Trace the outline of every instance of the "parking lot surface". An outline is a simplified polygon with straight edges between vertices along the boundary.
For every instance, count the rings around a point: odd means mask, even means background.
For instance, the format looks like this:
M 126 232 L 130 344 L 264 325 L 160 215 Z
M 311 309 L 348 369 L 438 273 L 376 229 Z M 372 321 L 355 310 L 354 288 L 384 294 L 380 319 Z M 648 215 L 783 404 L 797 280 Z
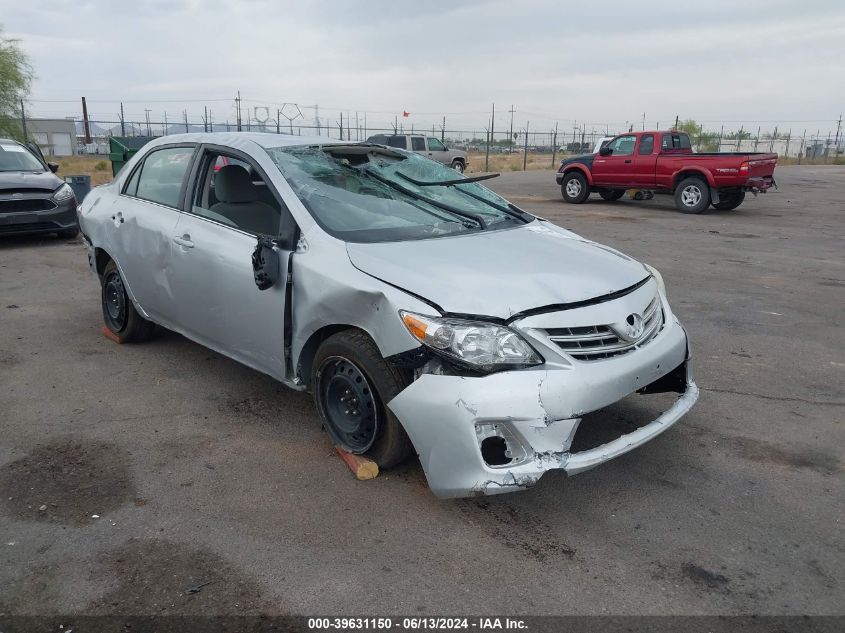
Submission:
M 640 449 L 576 478 L 552 471 L 532 491 L 496 497 L 439 502 L 429 491 L 417 461 L 365 483 L 354 480 L 321 430 L 310 398 L 170 332 L 144 345 L 116 345 L 102 336 L 99 289 L 88 271 L 83 243 L 52 238 L 4 238 L 0 249 L 0 613 L 155 613 L 530 614 L 841 614 L 845 564 L 844 508 L 845 306 L 845 168 L 779 167 L 779 191 L 748 200 L 736 211 L 690 216 L 676 212 L 668 195 L 646 202 L 592 200 L 581 206 L 564 205 L 551 172 L 506 173 L 489 185 L 525 209 L 656 266 L 665 277 L 671 304 L 689 330 L 701 400 L 682 422 Z M 588 421 L 617 433 L 658 414 L 664 401 L 635 396 Z

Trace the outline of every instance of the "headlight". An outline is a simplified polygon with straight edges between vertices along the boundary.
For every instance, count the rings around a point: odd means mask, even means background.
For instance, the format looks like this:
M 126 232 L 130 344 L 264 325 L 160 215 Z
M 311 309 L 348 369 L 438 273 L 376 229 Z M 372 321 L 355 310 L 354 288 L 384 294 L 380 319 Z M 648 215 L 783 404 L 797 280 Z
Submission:
M 65 183 L 53 194 L 53 199 L 57 202 L 62 202 L 74 197 L 73 189 L 69 185 Z
M 521 336 L 509 328 L 493 324 L 459 319 L 438 318 L 400 311 L 400 315 L 409 332 L 418 340 L 438 354 L 486 372 L 542 364 L 543 360 Z
M 667 296 L 665 284 L 662 276 L 660 272 L 656 269 L 648 264 L 644 264 L 644 266 L 651 274 L 655 279 L 658 285 L 660 291 L 662 295 Z

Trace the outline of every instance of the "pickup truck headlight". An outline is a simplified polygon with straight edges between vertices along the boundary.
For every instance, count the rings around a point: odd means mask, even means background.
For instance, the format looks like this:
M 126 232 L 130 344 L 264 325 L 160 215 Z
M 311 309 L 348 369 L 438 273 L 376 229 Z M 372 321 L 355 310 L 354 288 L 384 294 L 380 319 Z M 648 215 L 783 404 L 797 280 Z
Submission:
M 424 345 L 433 351 L 457 362 L 485 372 L 536 365 L 544 362 L 537 352 L 518 334 L 509 328 L 489 323 L 447 318 L 438 318 L 400 311 L 400 315 L 408 331 Z
M 658 270 L 648 264 L 644 264 L 644 266 L 649 273 L 653 276 L 658 285 L 659 290 L 663 296 L 667 296 L 665 283 L 661 274 Z
M 58 189 L 53 193 L 53 199 L 57 202 L 63 202 L 75 196 L 72 188 L 67 184 L 65 183 Z

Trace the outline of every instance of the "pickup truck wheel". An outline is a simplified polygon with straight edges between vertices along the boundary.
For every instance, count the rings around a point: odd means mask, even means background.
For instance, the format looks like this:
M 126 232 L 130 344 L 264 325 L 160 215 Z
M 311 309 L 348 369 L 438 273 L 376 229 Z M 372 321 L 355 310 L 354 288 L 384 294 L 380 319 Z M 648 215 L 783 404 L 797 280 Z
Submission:
M 744 201 L 745 195 L 745 191 L 740 191 L 736 192 L 733 192 L 729 194 L 720 195 L 720 202 L 712 205 L 716 209 L 726 211 L 736 209 Z
M 456 160 L 451 163 L 451 168 L 460 173 L 464 173 L 465 167 L 462 161 Z
M 401 462 L 413 453 L 413 447 L 400 422 L 385 405 L 410 383 L 410 375 L 387 363 L 372 340 L 366 333 L 356 330 L 345 330 L 326 339 L 319 348 L 314 359 L 311 384 L 318 413 L 327 432 L 336 445 L 351 453 L 364 454 L 378 464 L 380 468 L 388 468 Z
M 692 214 L 698 214 L 705 210 L 710 204 L 710 197 L 709 188 L 706 182 L 700 178 L 694 177 L 689 177 L 681 181 L 675 190 L 674 197 L 676 208 L 683 213 Z
M 574 170 L 566 174 L 561 183 L 561 190 L 564 201 L 575 204 L 583 203 L 588 197 L 590 192 L 586 179 L 580 171 Z
M 624 196 L 626 190 L 620 190 L 604 189 L 599 191 L 600 197 L 606 201 L 612 202 L 618 200 Z
M 106 327 L 118 338 L 121 343 L 142 342 L 152 337 L 156 331 L 156 325 L 142 317 L 137 311 L 127 294 L 118 269 L 114 261 L 109 261 L 103 272 L 101 295 L 103 316 Z

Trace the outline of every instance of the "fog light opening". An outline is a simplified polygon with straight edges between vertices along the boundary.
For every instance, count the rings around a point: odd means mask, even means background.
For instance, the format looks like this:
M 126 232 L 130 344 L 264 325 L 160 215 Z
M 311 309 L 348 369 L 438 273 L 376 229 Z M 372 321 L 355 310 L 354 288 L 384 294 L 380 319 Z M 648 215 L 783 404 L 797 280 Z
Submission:
M 512 460 L 511 452 L 504 438 L 499 436 L 493 436 L 482 439 L 480 446 L 482 458 L 489 466 L 501 466 L 509 464 Z

